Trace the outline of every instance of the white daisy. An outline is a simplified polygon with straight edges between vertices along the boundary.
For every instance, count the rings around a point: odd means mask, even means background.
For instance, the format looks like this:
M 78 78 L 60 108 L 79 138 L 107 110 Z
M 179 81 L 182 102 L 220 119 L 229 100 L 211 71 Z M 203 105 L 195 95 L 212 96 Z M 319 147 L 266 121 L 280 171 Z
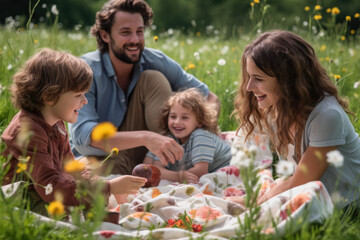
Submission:
M 59 13 L 59 12 L 56 5 L 53 5 L 51 9 L 51 11 L 54 15 L 58 15 Z
M 226 60 L 221 58 L 222 59 L 219 59 L 217 63 L 221 66 L 224 66 L 226 64 Z
M 360 85 L 360 81 L 358 81 L 354 83 L 354 87 L 355 89 L 359 87 Z
M 52 193 L 53 191 L 53 187 L 51 183 L 49 183 L 45 188 L 45 194 L 48 195 Z
M 335 166 L 336 167 L 341 167 L 343 164 L 344 158 L 338 150 L 334 150 L 332 151 L 331 151 L 326 154 L 327 158 L 327 162 Z
M 278 175 L 283 176 L 289 176 L 293 174 L 295 169 L 295 167 L 293 163 L 289 161 L 282 160 L 277 163 L 279 164 L 276 164 L 276 171 Z
M 233 156 L 230 162 L 230 166 L 231 165 L 235 166 L 239 168 L 249 167 L 251 162 L 251 160 L 247 155 L 245 152 L 241 151 L 237 151 Z

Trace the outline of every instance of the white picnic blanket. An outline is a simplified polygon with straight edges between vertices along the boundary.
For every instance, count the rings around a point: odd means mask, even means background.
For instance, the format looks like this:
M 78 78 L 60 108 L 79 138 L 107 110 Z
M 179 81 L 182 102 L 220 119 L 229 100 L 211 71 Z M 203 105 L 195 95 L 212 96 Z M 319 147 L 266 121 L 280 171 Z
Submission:
M 204 175 L 200 179 L 199 184 L 180 184 L 162 180 L 158 187 L 148 188 L 142 188 L 137 195 L 130 198 L 128 203 L 121 204 L 112 210 L 120 212 L 119 226 L 122 230 L 109 230 L 103 229 L 94 233 L 99 239 L 116 239 L 120 236 L 126 237 L 145 236 L 152 234 L 158 239 L 188 239 L 206 235 L 206 239 L 226 239 L 236 236 L 236 232 L 241 232 L 239 221 L 243 223 L 245 217 L 248 212 L 244 206 L 222 199 L 226 196 L 239 195 L 244 194 L 242 181 L 240 177 L 224 172 L 217 172 Z M 261 227 L 263 233 L 283 235 L 285 230 L 290 224 L 293 231 L 299 230 L 304 222 L 321 222 L 332 214 L 333 206 L 328 192 L 320 181 L 314 181 L 297 187 L 276 196 L 261 205 L 259 216 L 255 224 Z M 204 233 L 196 233 L 180 228 L 164 227 L 170 219 L 178 219 L 178 215 L 185 213 L 192 219 L 192 223 L 203 225 Z M 260 193 L 262 194 L 268 190 L 275 184 L 269 170 L 262 170 L 257 174 L 260 178 L 259 183 L 261 184 Z

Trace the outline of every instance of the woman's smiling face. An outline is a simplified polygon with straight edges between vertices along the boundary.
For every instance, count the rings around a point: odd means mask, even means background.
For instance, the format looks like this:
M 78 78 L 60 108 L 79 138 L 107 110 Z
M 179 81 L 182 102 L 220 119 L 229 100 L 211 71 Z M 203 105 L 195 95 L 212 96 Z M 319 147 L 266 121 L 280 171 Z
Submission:
M 277 79 L 266 74 L 259 69 L 254 62 L 251 57 L 247 57 L 246 62 L 246 70 L 249 76 L 248 82 L 246 88 L 247 92 L 252 92 L 256 98 L 258 102 L 258 107 L 262 109 L 268 108 L 274 105 L 279 100 L 278 93 L 278 86 Z

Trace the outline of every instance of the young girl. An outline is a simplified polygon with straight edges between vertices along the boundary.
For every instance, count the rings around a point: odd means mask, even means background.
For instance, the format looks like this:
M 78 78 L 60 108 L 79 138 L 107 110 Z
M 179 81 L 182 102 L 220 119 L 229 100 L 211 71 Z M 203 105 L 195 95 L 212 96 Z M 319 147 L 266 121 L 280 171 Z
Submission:
M 199 178 L 206 173 L 213 172 L 224 166 L 228 165 L 231 158 L 230 145 L 218 137 L 218 129 L 216 111 L 206 101 L 202 94 L 193 88 L 179 92 L 177 92 L 169 98 L 162 111 L 162 116 L 160 122 L 160 126 L 164 134 L 167 134 L 184 147 L 184 155 L 182 159 L 174 164 L 169 163 L 167 166 L 164 166 L 155 155 L 149 152 L 145 158 L 144 163 L 153 164 L 159 167 L 161 172 L 161 178 L 176 182 L 197 183 Z M 173 174 L 178 171 L 180 174 Z
M 247 137 L 250 137 L 255 130 L 267 135 L 280 155 L 287 156 L 289 152 L 288 145 L 293 145 L 294 150 L 290 153 L 297 164 L 294 174 L 287 179 L 277 184 L 273 188 L 258 199 L 259 204 L 274 196 L 287 190 L 314 180 L 321 180 L 331 195 L 337 190 L 343 198 L 339 203 L 339 207 L 343 207 L 359 199 L 360 153 L 360 140 L 346 113 L 348 113 L 347 103 L 338 95 L 337 89 L 318 60 L 311 45 L 295 34 L 285 31 L 271 31 L 263 34 L 245 48 L 242 60 L 242 79 L 237 97 L 235 101 L 235 111 L 240 121 L 240 128 L 245 131 Z M 328 163 L 326 154 L 333 153 L 336 149 L 344 158 L 343 166 L 338 168 Z
M 76 122 L 78 115 L 78 111 L 88 102 L 84 95 L 89 88 L 92 80 L 92 72 L 89 66 L 82 60 L 70 54 L 47 49 L 42 49 L 26 62 L 25 66 L 16 73 L 13 78 L 13 83 L 11 87 L 14 105 L 20 109 L 3 133 L 2 138 L 6 144 L 6 148 L 2 155 L 6 157 L 10 156 L 9 164 L 10 168 L 2 182 L 4 185 L 20 180 L 28 180 L 34 184 L 29 185 L 30 209 L 31 210 L 47 216 L 46 204 L 54 200 L 55 193 L 60 193 L 63 197 L 63 203 L 66 207 L 89 202 L 84 199 L 79 199 L 74 196 L 77 188 L 76 178 L 63 170 L 63 161 L 74 159 L 70 148 L 68 136 L 64 121 L 72 123 Z M 116 198 L 124 194 L 136 194 L 139 188 L 145 183 L 146 179 L 132 176 L 122 176 L 109 181 L 89 179 L 89 171 L 83 171 L 81 181 L 91 182 L 86 186 L 91 187 L 100 182 L 105 186 L 103 190 L 104 196 L 108 198 L 110 194 L 114 194 Z M 24 157 L 30 158 L 27 164 L 27 170 L 31 177 L 29 178 L 18 169 L 19 164 Z M 53 190 L 49 192 L 44 186 L 52 186 Z

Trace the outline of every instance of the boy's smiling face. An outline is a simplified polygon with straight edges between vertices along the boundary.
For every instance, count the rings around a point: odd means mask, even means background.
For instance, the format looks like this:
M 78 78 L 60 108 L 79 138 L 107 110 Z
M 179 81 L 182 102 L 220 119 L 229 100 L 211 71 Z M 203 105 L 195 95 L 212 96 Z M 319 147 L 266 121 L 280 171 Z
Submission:
M 59 99 L 55 104 L 51 101 L 46 101 L 45 106 L 42 111 L 43 116 L 50 126 L 54 125 L 57 121 L 62 120 L 71 123 L 75 123 L 79 114 L 78 111 L 88 102 L 85 96 L 85 92 L 78 92 L 68 91 L 61 95 Z

